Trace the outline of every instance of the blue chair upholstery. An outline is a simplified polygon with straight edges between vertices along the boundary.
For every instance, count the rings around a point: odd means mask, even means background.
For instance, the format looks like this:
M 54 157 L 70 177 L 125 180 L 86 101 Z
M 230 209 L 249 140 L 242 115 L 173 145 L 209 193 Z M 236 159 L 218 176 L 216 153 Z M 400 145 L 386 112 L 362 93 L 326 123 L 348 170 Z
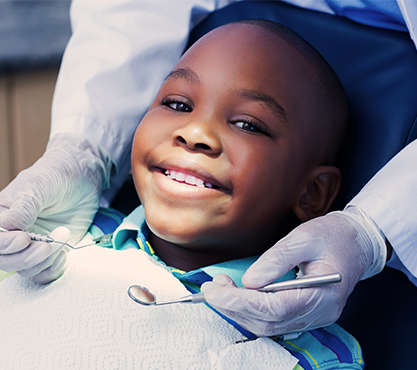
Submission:
M 326 59 L 339 77 L 348 96 L 351 113 L 350 127 L 344 150 L 339 161 L 344 181 L 335 208 L 342 208 L 367 182 L 381 168 L 398 152 L 417 137 L 417 53 L 408 33 L 379 29 L 358 24 L 344 18 L 299 8 L 276 1 L 246 1 L 233 4 L 212 14 L 194 29 L 190 37 L 189 45 L 210 30 L 223 24 L 243 19 L 263 18 L 279 22 L 293 29 L 313 45 Z M 381 274 L 358 285 L 351 297 L 339 323 L 357 337 L 362 346 L 367 369 L 385 369 L 416 368 L 416 362 L 413 350 L 417 341 L 417 290 L 404 275 L 391 269 L 385 269 Z

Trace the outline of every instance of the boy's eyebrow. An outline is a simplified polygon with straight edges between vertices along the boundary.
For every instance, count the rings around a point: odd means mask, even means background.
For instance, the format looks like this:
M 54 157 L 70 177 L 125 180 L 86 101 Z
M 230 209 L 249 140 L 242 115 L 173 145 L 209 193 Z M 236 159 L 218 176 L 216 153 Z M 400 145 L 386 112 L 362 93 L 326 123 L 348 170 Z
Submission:
M 240 89 L 236 91 L 238 95 L 247 100 L 255 101 L 264 103 L 271 109 L 272 113 L 280 119 L 287 123 L 288 122 L 284 108 L 271 96 L 263 92 L 257 90 L 249 89 Z M 172 79 L 184 79 L 189 82 L 199 84 L 200 80 L 199 76 L 193 71 L 189 68 L 177 68 L 170 72 L 165 81 Z
M 237 92 L 239 96 L 245 99 L 258 102 L 264 103 L 271 109 L 272 113 L 280 119 L 287 123 L 288 122 L 284 108 L 270 95 L 263 92 L 257 90 L 247 89 L 239 89 Z
M 195 72 L 188 68 L 179 68 L 170 72 L 168 76 L 166 77 L 165 81 L 169 79 L 184 79 L 189 82 L 199 84 L 200 80 L 198 76 Z

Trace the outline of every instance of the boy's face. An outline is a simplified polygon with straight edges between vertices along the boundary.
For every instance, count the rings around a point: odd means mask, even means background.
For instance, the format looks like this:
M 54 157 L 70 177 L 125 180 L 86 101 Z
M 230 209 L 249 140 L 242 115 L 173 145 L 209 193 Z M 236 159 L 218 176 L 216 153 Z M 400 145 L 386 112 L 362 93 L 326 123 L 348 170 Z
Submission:
M 145 208 L 147 222 L 152 232 L 159 237 L 182 247 L 237 258 L 261 253 L 274 239 L 279 221 L 290 211 L 300 193 L 306 175 L 314 162 L 308 144 L 310 133 L 308 116 L 315 109 L 314 92 L 315 74 L 307 62 L 290 46 L 278 37 L 257 26 L 233 25 L 216 31 L 207 36 L 186 53 L 165 81 L 137 130 L 134 140 L 132 154 L 133 176 L 140 199 Z

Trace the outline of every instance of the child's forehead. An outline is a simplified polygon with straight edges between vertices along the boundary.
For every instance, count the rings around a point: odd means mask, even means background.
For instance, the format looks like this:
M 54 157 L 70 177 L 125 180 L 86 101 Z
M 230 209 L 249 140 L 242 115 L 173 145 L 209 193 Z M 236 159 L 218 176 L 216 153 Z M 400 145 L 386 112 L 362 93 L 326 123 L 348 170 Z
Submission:
M 253 42 L 264 44 L 269 38 L 280 38 L 278 36 L 260 26 L 241 23 L 243 24 L 230 24 L 219 27 L 209 32 L 195 43 L 202 49 L 206 48 L 221 47 L 222 45 L 232 43 L 236 47 L 249 50 L 253 46 Z
M 273 32 L 261 26 L 256 24 L 244 23 L 230 23 L 216 28 L 209 32 L 199 40 L 196 42 L 198 43 L 202 40 L 208 39 L 221 40 L 231 40 L 236 41 L 240 39 L 242 43 L 240 44 L 245 47 L 245 41 L 255 40 L 260 41 L 264 41 L 268 39 L 281 39 L 280 35 Z
M 273 65 L 285 59 L 286 61 L 282 67 L 291 66 L 291 61 L 299 61 L 304 59 L 296 49 L 281 37 L 275 33 L 258 25 L 242 23 L 232 23 L 212 30 L 196 42 L 184 55 L 180 60 L 179 65 L 182 62 L 192 62 L 197 59 L 201 59 L 201 55 L 219 56 L 219 58 L 210 58 L 214 68 L 216 63 L 221 60 L 221 57 L 228 57 L 230 60 L 237 59 L 240 63 L 244 57 L 243 62 L 247 65 L 261 59 L 264 65 Z M 304 60 L 304 63 L 309 64 Z
M 197 41 L 183 56 L 174 68 L 174 72 L 183 69 L 194 71 L 196 76 L 193 81 L 200 79 L 204 80 L 223 79 L 222 87 L 235 84 L 236 88 L 248 86 L 260 90 L 264 90 L 270 93 L 277 92 L 281 93 L 291 89 L 295 92 L 300 86 L 304 90 L 303 95 L 307 90 L 314 92 L 317 80 L 317 75 L 309 62 L 301 55 L 299 51 L 278 34 L 257 25 L 242 23 L 233 23 L 218 28 L 210 32 Z M 190 77 L 180 76 L 191 83 Z

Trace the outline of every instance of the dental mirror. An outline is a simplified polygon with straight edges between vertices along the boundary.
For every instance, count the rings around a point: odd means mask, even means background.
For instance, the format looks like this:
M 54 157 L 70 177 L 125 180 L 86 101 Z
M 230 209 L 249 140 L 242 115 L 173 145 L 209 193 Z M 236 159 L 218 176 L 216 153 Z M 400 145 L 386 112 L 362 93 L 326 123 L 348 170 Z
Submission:
M 177 303 L 201 303 L 205 302 L 204 295 L 203 293 L 193 294 L 177 299 L 166 301 L 157 302 L 156 296 L 152 293 L 146 288 L 138 285 L 134 285 L 129 287 L 128 292 L 128 296 L 136 302 L 142 305 L 150 306 L 151 305 L 163 305 Z
M 134 285 L 136 286 L 131 286 L 128 291 L 129 296 L 136 302 L 141 304 L 144 305 L 152 305 L 156 304 L 156 298 L 154 294 L 150 292 L 147 288 Z
M 204 293 L 191 294 L 177 299 L 166 301 L 157 301 L 156 296 L 147 288 L 137 285 L 131 285 L 128 290 L 128 294 L 132 300 L 142 305 L 150 306 L 151 305 L 163 305 L 177 303 L 205 303 Z M 273 283 L 256 290 L 263 292 L 275 292 L 280 290 L 320 286 L 326 284 L 336 283 L 341 281 L 341 275 L 337 273 L 327 275 L 310 277 L 303 277 L 291 280 Z

